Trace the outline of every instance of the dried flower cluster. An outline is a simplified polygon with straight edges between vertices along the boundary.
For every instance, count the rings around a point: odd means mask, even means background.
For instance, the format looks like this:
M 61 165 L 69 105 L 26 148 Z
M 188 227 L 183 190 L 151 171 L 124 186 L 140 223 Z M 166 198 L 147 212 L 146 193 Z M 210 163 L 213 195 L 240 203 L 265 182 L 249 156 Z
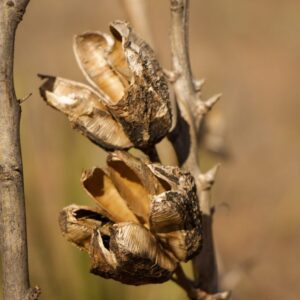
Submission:
M 112 278 L 128 284 L 142 284 L 163 282 L 170 278 L 179 261 L 186 261 L 199 252 L 201 244 L 201 219 L 194 180 L 190 174 L 182 171 L 177 167 L 166 167 L 159 164 L 146 163 L 125 152 L 117 151 L 108 155 L 106 171 L 97 167 L 82 174 L 82 183 L 84 188 L 97 204 L 95 208 L 73 205 L 67 207 L 60 213 L 60 227 L 67 239 L 89 253 L 92 263 L 91 271 L 106 278 Z
M 88 81 L 93 87 L 80 83 L 57 77 L 40 75 L 47 80 L 41 88 L 41 94 L 48 104 L 66 114 L 74 127 L 80 131 L 96 144 L 108 150 L 119 149 L 126 149 L 131 147 L 146 148 L 153 145 L 162 139 L 168 132 L 171 125 L 171 112 L 167 82 L 151 48 L 134 33 L 127 23 L 120 21 L 114 21 L 110 27 L 113 36 L 104 33 L 90 32 L 74 37 L 74 52 L 79 66 Z
M 134 147 L 146 150 L 152 147 L 169 133 L 172 119 L 167 82 L 151 48 L 135 34 L 127 23 L 115 20 L 110 27 L 112 36 L 103 33 L 91 32 L 75 37 L 74 50 L 77 61 L 84 75 L 93 87 L 58 77 L 42 76 L 47 79 L 39 91 L 48 104 L 67 115 L 72 125 L 95 143 L 108 150 L 115 150 L 107 156 L 107 167 L 103 169 L 97 168 L 84 172 L 81 180 L 84 188 L 88 194 L 96 203 L 96 207 L 70 205 L 62 210 L 59 221 L 63 235 L 70 241 L 89 254 L 91 261 L 91 272 L 106 278 L 112 278 L 124 283 L 137 285 L 163 282 L 170 279 L 179 262 L 189 260 L 199 252 L 202 244 L 201 227 L 201 217 L 194 179 L 191 174 L 176 167 L 165 166 L 136 158 L 124 150 Z

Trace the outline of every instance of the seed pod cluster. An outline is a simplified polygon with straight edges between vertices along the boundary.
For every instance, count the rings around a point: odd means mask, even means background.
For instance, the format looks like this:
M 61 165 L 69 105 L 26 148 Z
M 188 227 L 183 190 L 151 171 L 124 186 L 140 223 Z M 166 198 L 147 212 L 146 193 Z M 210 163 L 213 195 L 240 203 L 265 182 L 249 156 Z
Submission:
M 46 80 L 40 89 L 41 95 L 49 105 L 67 115 L 72 125 L 95 143 L 108 150 L 119 149 L 126 149 L 133 147 L 144 149 L 160 141 L 168 132 L 171 126 L 171 112 L 167 82 L 153 51 L 148 44 L 138 37 L 127 23 L 122 21 L 115 21 L 110 25 L 111 35 L 99 32 L 88 32 L 75 37 L 73 48 L 77 62 L 84 75 L 92 87 L 84 84 L 57 77 L 41 75 Z
M 108 155 L 106 170 L 95 168 L 84 172 L 82 176 L 82 184 L 87 193 L 96 203 L 96 207 L 92 208 L 85 206 L 69 205 L 60 214 L 60 227 L 64 236 L 81 249 L 89 253 L 91 261 L 91 272 L 106 278 L 111 278 L 129 284 L 137 285 L 149 283 L 160 283 L 169 279 L 180 261 L 187 261 L 199 252 L 201 245 L 201 218 L 194 180 L 190 173 L 184 172 L 177 167 L 168 167 L 158 164 L 146 163 L 123 151 L 116 151 Z
M 96 144 L 107 150 L 115 150 L 107 156 L 107 168 L 95 168 L 83 172 L 81 180 L 84 189 L 95 202 L 95 207 L 72 205 L 66 207 L 60 212 L 59 222 L 62 233 L 68 240 L 89 254 L 91 262 L 91 272 L 106 278 L 111 278 L 124 283 L 136 285 L 151 283 L 160 283 L 170 279 L 179 262 L 187 261 L 199 252 L 202 244 L 201 219 L 194 179 L 191 174 L 178 168 L 143 161 L 122 150 L 136 147 L 146 152 L 167 135 L 171 127 L 172 119 L 167 82 L 152 49 L 148 44 L 138 37 L 127 23 L 122 21 L 115 21 L 110 26 L 111 35 L 99 32 L 88 32 L 75 37 L 73 47 L 77 62 L 83 74 L 91 86 L 59 77 L 40 75 L 45 81 L 40 88 L 41 96 L 49 105 L 65 114 L 74 128 L 78 130 Z

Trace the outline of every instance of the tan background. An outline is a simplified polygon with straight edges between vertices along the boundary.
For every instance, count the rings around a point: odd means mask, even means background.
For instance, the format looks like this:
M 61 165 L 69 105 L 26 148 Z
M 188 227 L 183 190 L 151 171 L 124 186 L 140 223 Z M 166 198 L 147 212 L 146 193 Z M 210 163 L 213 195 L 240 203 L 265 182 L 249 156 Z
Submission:
M 224 162 L 214 192 L 217 208 L 215 227 L 217 245 L 227 271 L 242 268 L 244 274 L 234 289 L 235 299 L 280 299 L 295 300 L 300 298 L 300 265 L 299 261 L 300 245 L 299 157 L 300 151 L 299 129 L 300 93 L 300 2 L 295 0 L 278 1 L 262 0 L 218 0 L 202 1 L 191 0 L 190 46 L 193 71 L 198 78 L 207 77 L 204 96 L 222 91 L 224 96 L 220 107 L 223 111 L 227 122 L 227 142 L 232 158 Z M 85 81 L 76 65 L 72 50 L 72 35 L 88 30 L 108 30 L 108 23 L 115 19 L 124 19 L 125 15 L 119 1 L 98 0 L 78 1 L 31 1 L 17 36 L 15 70 L 17 94 L 20 99 L 31 91 L 34 95 L 23 104 L 22 134 L 28 225 L 31 281 L 41 286 L 43 293 L 41 299 L 47 300 L 118 299 L 185 299 L 184 294 L 171 283 L 137 288 L 98 278 L 88 273 L 88 260 L 85 254 L 81 253 L 61 237 L 57 223 L 58 212 L 65 204 L 90 202 L 81 190 L 79 182 L 81 170 L 104 162 L 103 152 L 72 130 L 64 117 L 45 105 L 39 97 L 37 73 L 53 74 L 81 81 Z M 164 66 L 170 66 L 170 52 L 168 39 L 169 21 L 168 1 L 149 0 L 149 9 L 156 47 Z M 203 166 L 209 166 L 219 159 L 206 155 Z

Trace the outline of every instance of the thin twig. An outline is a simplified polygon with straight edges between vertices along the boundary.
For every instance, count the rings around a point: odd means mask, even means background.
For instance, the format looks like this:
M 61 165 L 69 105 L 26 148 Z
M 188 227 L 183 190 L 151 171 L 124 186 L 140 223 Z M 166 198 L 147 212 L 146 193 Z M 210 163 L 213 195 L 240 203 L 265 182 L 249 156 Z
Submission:
M 19 103 L 21 104 L 28 100 L 32 95 L 32 93 L 29 93 L 29 94 L 22 98 L 18 99 Z
M 18 300 L 31 299 L 38 299 L 31 296 L 39 293 L 31 293 L 29 282 L 27 246 L 24 191 L 23 182 L 23 174 L 20 141 L 20 134 L 19 130 L 21 110 L 20 105 L 16 97 L 14 89 L 13 78 L 14 42 L 16 29 L 24 14 L 29 0 L 0 0 L 0 142 L 0 236 L 1 258 L 2 264 L 3 296 L 3 300 Z

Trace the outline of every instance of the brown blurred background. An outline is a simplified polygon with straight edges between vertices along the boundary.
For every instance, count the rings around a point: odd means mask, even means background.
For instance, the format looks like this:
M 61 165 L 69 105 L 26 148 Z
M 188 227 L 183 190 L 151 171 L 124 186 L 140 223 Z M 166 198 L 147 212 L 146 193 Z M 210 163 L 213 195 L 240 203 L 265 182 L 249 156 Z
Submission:
M 230 159 L 223 161 L 214 191 L 217 210 L 215 217 L 215 236 L 224 269 L 232 275 L 230 281 L 234 288 L 235 299 L 283 299 L 294 300 L 299 299 L 300 257 L 300 189 L 299 185 L 300 125 L 299 115 L 300 109 L 300 2 L 295 0 L 278 1 L 264 0 L 218 0 L 202 1 L 191 0 L 190 37 L 190 48 L 193 70 L 196 77 L 208 79 L 203 92 L 207 97 L 216 92 L 223 92 L 223 101 L 218 105 L 226 120 L 226 143 L 230 152 Z M 123 8 L 118 0 L 58 1 L 31 1 L 17 33 L 15 71 L 17 94 L 20 99 L 32 91 L 33 96 L 23 104 L 22 135 L 28 226 L 31 283 L 41 285 L 43 300 L 86 299 L 144 299 L 186 299 L 184 293 L 172 283 L 154 286 L 130 287 L 89 274 L 89 262 L 87 256 L 65 241 L 61 236 L 57 223 L 58 213 L 63 206 L 73 203 L 91 203 L 80 187 L 79 179 L 82 169 L 104 164 L 104 152 L 72 129 L 64 116 L 45 105 L 38 94 L 39 80 L 36 73 L 52 74 L 80 81 L 85 81 L 76 64 L 72 51 L 72 35 L 89 30 L 107 31 L 109 21 L 126 18 Z M 149 11 L 156 49 L 164 66 L 170 67 L 169 28 L 169 1 L 149 0 Z M 204 153 L 201 165 L 208 167 L 220 159 Z

